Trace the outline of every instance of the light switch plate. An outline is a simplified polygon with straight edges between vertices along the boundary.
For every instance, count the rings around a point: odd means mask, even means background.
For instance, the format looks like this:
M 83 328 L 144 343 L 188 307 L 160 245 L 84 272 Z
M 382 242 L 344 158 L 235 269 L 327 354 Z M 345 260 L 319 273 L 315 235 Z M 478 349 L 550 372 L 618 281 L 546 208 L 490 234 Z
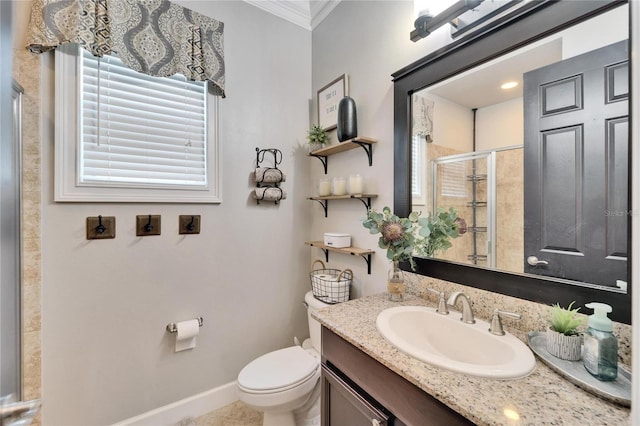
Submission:
M 136 236 L 142 236 L 161 235 L 161 215 L 136 215 Z
M 112 216 L 98 216 L 94 217 L 86 217 L 86 237 L 88 240 L 97 239 L 110 239 L 115 238 L 116 226 L 116 218 Z
M 200 215 L 179 215 L 179 234 L 200 234 L 200 219 L 201 219 Z

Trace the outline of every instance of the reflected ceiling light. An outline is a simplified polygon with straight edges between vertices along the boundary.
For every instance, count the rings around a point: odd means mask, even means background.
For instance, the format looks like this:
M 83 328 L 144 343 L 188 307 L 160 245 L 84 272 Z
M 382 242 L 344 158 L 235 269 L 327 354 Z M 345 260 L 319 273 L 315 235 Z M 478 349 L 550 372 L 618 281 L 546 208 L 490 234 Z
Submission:
M 463 13 L 476 7 L 481 4 L 484 0 L 459 0 L 436 16 L 430 15 L 428 10 L 421 11 L 414 23 L 415 28 L 410 34 L 411 41 L 415 42 L 427 36 L 433 31 L 448 22 L 450 22 Z
M 518 82 L 514 81 L 508 81 L 510 82 L 506 82 L 500 86 L 502 88 L 500 89 L 506 90 L 514 88 L 518 86 Z

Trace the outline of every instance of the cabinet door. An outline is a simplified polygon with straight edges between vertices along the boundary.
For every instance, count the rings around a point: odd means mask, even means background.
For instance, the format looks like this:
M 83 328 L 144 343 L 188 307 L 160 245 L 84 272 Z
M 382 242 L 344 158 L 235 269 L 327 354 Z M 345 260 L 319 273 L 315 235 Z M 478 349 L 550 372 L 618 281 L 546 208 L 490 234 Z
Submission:
M 323 363 L 322 368 L 322 426 L 391 426 L 387 415 L 368 401 L 347 383 L 329 369 Z

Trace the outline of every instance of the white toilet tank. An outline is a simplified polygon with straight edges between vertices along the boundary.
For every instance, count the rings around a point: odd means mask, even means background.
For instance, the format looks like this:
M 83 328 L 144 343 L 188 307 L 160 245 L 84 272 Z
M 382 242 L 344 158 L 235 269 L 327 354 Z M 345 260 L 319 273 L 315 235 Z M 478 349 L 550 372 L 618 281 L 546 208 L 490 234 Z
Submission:
M 316 319 L 311 316 L 311 313 L 320 309 L 327 307 L 332 305 L 323 302 L 319 300 L 314 297 L 312 291 L 310 291 L 305 294 L 305 300 L 307 307 L 308 322 L 311 341 L 312 345 L 317 352 L 321 354 L 321 325 Z

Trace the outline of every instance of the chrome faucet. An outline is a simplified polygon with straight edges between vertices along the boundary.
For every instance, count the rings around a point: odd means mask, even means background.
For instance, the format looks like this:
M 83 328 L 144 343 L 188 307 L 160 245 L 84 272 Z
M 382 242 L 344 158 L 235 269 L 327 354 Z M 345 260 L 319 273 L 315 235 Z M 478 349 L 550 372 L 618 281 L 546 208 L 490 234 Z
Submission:
M 471 304 L 468 298 L 464 293 L 460 292 L 453 292 L 450 296 L 447 302 L 448 306 L 454 307 L 458 299 L 461 298 L 462 302 L 462 312 L 461 321 L 462 321 L 468 324 L 472 324 L 475 323 L 474 315 L 472 309 Z
M 520 314 L 504 311 L 498 309 L 494 309 L 494 310 L 490 327 L 489 332 L 495 335 L 501 336 L 506 334 L 504 331 L 502 324 L 501 317 L 502 316 L 517 320 L 522 319 Z
M 436 310 L 437 313 L 444 315 L 448 315 L 449 313 L 447 306 L 447 303 L 445 299 L 445 293 L 440 291 L 429 288 L 427 290 L 432 293 L 438 296 L 438 306 Z

